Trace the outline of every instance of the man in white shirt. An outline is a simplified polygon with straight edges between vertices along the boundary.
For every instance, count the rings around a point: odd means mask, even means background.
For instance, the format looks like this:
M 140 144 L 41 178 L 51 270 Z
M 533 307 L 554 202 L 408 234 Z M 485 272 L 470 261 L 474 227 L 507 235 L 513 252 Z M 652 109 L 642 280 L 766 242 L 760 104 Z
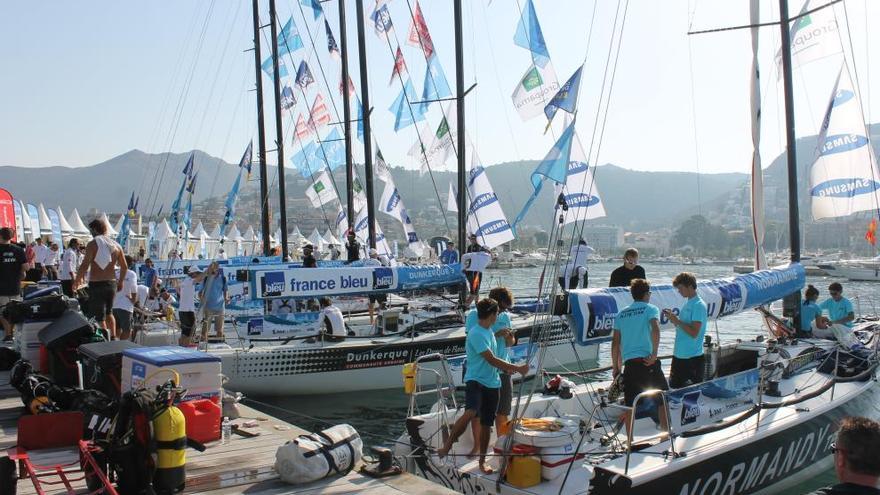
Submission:
M 58 280 L 58 266 L 60 259 L 59 247 L 57 243 L 51 242 L 44 262 L 44 266 L 46 270 L 47 280 Z
M 566 291 L 571 289 L 584 288 L 588 287 L 588 271 L 587 266 L 588 256 L 596 251 L 583 240 L 585 239 L 580 239 L 578 243 L 571 247 L 567 263 L 561 267 L 560 274 L 558 281 L 562 290 Z
M 343 315 L 340 309 L 332 305 L 332 300 L 328 297 L 324 296 L 319 299 L 321 308 L 322 336 L 323 340 L 331 342 L 339 342 L 345 340 L 346 332 Z
M 385 309 L 387 302 L 387 294 L 372 294 L 368 296 L 369 298 L 368 310 L 371 326 L 374 322 L 375 318 L 374 314 L 375 312 L 374 305 L 379 302 L 380 309 Z M 363 261 L 365 267 L 389 266 L 389 262 L 388 257 L 384 255 L 380 256 L 375 248 L 369 248 L 369 258 Z
M 195 326 L 196 312 L 195 303 L 196 293 L 195 284 L 202 280 L 202 270 L 197 266 L 194 265 L 189 267 L 186 277 L 180 283 L 178 290 L 180 299 L 178 309 L 181 334 L 179 341 L 179 345 L 187 347 L 190 343 Z
M 35 239 L 36 244 L 34 247 L 34 257 L 35 269 L 39 269 L 41 273 L 44 277 L 47 273 L 45 263 L 45 259 L 48 253 L 49 249 L 44 243 L 43 239 L 40 236 Z
M 79 241 L 75 238 L 71 238 L 67 248 L 62 255 L 59 271 L 59 277 L 61 284 L 63 294 L 68 297 L 74 297 L 73 284 L 73 280 L 80 262 L 79 253 Z
M 132 314 L 134 309 L 134 305 L 137 300 L 137 273 L 133 270 L 127 270 L 123 280 L 122 290 L 118 291 L 114 298 L 112 311 L 116 324 L 117 334 L 120 340 L 129 340 L 131 337 L 132 321 Z M 126 262 L 132 267 L 135 260 L 130 256 L 126 256 Z

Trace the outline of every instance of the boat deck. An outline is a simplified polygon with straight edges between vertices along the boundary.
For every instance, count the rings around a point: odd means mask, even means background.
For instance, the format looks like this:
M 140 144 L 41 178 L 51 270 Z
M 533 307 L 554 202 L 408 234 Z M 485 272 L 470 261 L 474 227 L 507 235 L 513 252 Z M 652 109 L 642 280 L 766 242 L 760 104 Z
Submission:
M 185 494 L 227 494 L 352 494 L 356 493 L 368 495 L 418 493 L 425 495 L 444 495 L 456 493 L 441 486 L 407 473 L 394 477 L 378 480 L 363 476 L 354 471 L 345 476 L 332 477 L 312 483 L 294 486 L 281 481 L 274 469 L 275 453 L 278 446 L 305 432 L 300 428 L 245 406 L 240 406 L 243 417 L 233 423 L 242 423 L 247 420 L 256 420 L 257 426 L 248 430 L 260 435 L 253 438 L 244 438 L 235 434 L 226 446 L 216 442 L 208 444 L 205 452 L 197 452 L 191 449 L 187 450 L 187 477 Z M 0 372 L 0 448 L 4 450 L 17 444 L 17 420 L 24 412 L 18 392 L 8 385 L 9 372 Z M 29 495 L 37 493 L 29 479 L 20 479 L 17 486 L 20 495 Z M 73 485 L 81 493 L 87 493 L 84 482 Z M 46 493 L 65 493 L 57 490 Z

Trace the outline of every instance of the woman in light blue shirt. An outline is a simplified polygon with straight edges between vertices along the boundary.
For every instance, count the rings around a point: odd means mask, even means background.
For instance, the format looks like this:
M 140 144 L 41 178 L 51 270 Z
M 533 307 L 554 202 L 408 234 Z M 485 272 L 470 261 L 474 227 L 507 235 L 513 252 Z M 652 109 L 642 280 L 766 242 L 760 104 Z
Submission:
M 800 318 L 800 327 L 796 336 L 800 338 L 809 338 L 814 337 L 813 332 L 813 328 L 821 329 L 826 328 L 821 318 L 822 310 L 816 302 L 819 296 L 819 289 L 809 284 L 805 292 L 805 298 L 801 307 Z

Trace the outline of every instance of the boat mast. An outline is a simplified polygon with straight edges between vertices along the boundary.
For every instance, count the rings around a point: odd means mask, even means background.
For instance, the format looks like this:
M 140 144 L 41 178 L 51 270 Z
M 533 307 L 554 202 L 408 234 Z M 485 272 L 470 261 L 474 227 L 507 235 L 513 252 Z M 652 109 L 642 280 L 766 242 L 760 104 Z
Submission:
M 352 160 L 352 148 L 350 132 L 350 121 L 351 117 L 350 102 L 348 96 L 348 90 L 349 72 L 347 52 L 347 42 L 345 12 L 345 0 L 338 0 L 339 14 L 340 38 L 341 78 L 341 86 L 343 106 L 343 119 L 342 123 L 345 146 L 346 174 L 347 210 L 348 229 L 353 232 L 355 218 L 353 184 L 354 166 Z
M 372 145 L 370 115 L 371 111 L 370 106 L 366 48 L 365 43 L 365 28 L 363 0 L 356 0 L 357 27 L 358 33 L 359 63 L 360 75 L 363 135 L 365 180 L 365 186 L 367 199 L 368 219 L 368 243 L 370 248 L 376 248 L 374 189 L 372 163 Z
M 253 17 L 254 47 L 256 80 L 258 137 L 258 155 L 260 175 L 260 194 L 261 230 L 263 242 L 263 255 L 268 257 L 269 251 L 270 228 L 268 195 L 265 138 L 261 63 L 261 52 L 259 14 L 259 0 L 252 0 Z
M 456 81 L 457 139 L 457 178 L 458 190 L 457 195 L 458 219 L 458 246 L 463 254 L 466 244 L 466 178 L 465 115 L 464 62 L 463 58 L 462 11 L 461 0 L 454 0 L 455 51 L 456 69 Z
M 279 217 L 281 233 L 282 260 L 289 259 L 287 232 L 286 199 L 286 190 L 285 183 L 283 130 L 280 97 L 281 96 L 278 51 L 277 26 L 277 18 L 275 4 L 275 0 L 270 0 L 270 19 L 273 54 L 272 53 L 273 67 L 273 81 L 275 105 L 274 105 L 276 125 L 276 143 L 278 178 L 279 206 Z
M 779 0 L 781 44 L 782 66 L 784 95 L 786 130 L 786 146 L 788 181 L 789 217 L 789 226 L 791 262 L 800 262 L 801 255 L 799 219 L 796 144 L 791 52 L 790 26 L 787 0 Z M 796 328 L 800 328 L 800 289 L 784 299 L 784 313 L 792 317 Z

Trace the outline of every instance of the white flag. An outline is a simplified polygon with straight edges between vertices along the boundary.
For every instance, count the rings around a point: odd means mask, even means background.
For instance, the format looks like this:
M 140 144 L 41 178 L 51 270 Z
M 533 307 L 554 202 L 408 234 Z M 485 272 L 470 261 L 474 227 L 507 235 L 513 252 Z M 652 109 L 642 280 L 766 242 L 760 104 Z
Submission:
M 568 209 L 565 215 L 564 223 L 567 224 L 606 216 L 603 203 L 599 194 L 592 169 L 588 165 L 582 145 L 576 132 L 573 136 L 570 159 L 567 173 L 566 182 L 562 190 Z
M 353 175 L 353 182 L 352 187 L 354 194 L 354 206 L 355 212 L 359 212 L 363 210 L 367 207 L 367 199 L 365 191 L 357 175 Z
M 471 169 L 468 175 L 468 191 L 471 199 L 468 214 L 467 226 L 469 232 L 477 235 L 481 245 L 491 249 L 514 239 L 515 237 L 491 185 L 475 149 L 473 149 Z
M 447 211 L 452 212 L 458 212 L 457 199 L 457 194 L 451 181 L 449 187 L 447 205 Z
M 346 235 L 348 228 L 348 222 L 347 215 L 343 207 L 341 202 L 337 202 L 337 213 L 335 222 L 337 234 L 337 237 L 345 242 L 346 242 Z
M 355 224 L 355 232 L 356 236 L 363 246 L 368 246 L 369 228 L 367 210 L 365 209 L 358 213 Z M 376 221 L 375 225 L 376 233 L 376 248 L 379 254 L 384 254 L 391 257 L 392 252 L 379 224 Z
M 792 67 L 797 68 L 814 61 L 842 52 L 838 31 L 838 27 L 833 8 L 829 6 L 799 18 L 790 24 L 791 49 Z M 807 0 L 800 12 L 802 14 L 825 3 L 825 1 Z M 777 50 L 776 58 L 778 67 L 778 79 L 782 74 L 782 65 L 781 50 Z
M 512 95 L 513 103 L 522 120 L 526 121 L 539 116 L 544 116 L 544 108 L 558 91 L 560 87 L 552 63 L 548 62 L 543 69 L 534 65 L 530 66 L 518 83 L 516 88 Z
M 880 204 L 880 181 L 880 174 L 864 122 L 861 103 L 845 65 L 841 69 L 823 123 L 818 142 L 818 156 L 811 169 L 810 194 L 812 198 L 812 215 L 816 219 L 846 216 L 855 212 L 875 210 Z
M 318 208 L 338 198 L 333 187 L 331 179 L 328 173 L 325 171 L 319 174 L 311 186 L 306 189 L 306 196 L 314 207 Z
M 391 180 L 386 185 L 380 200 L 379 211 L 393 217 L 401 223 L 406 236 L 408 245 L 418 256 L 422 255 L 423 246 L 419 239 L 396 186 Z

